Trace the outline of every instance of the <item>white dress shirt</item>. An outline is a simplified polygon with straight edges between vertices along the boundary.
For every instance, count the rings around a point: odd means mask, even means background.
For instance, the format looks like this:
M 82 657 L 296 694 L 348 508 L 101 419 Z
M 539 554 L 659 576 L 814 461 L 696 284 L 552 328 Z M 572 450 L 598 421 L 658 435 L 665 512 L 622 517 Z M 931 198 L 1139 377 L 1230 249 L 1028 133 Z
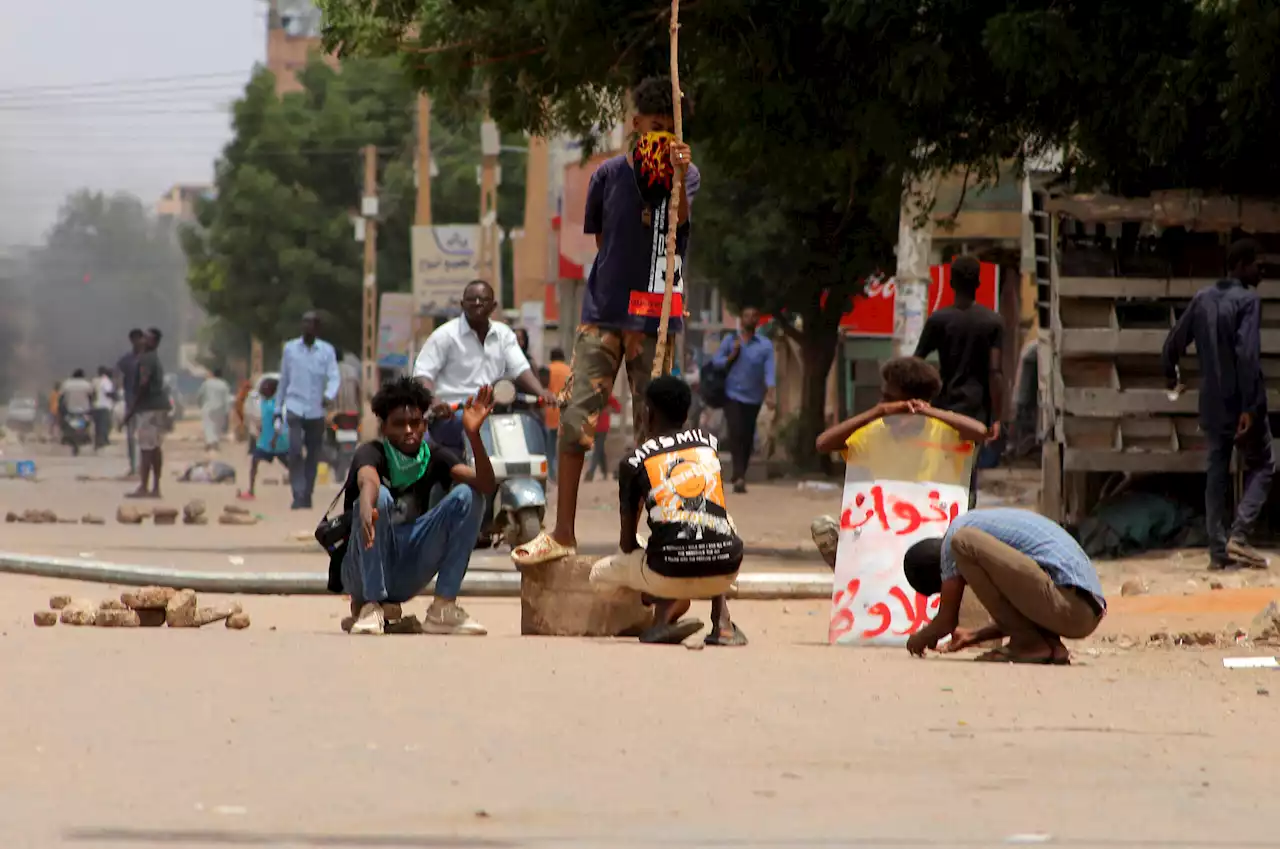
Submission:
M 459 403 L 475 395 L 479 388 L 505 378 L 513 380 L 531 367 L 519 346 L 515 332 L 506 324 L 491 321 L 483 344 L 464 317 L 457 317 L 438 327 L 426 341 L 415 362 L 413 376 L 430 380 L 434 387 L 434 397 L 446 403 Z
M 340 377 L 335 351 L 331 344 L 317 338 L 309 347 L 298 337 L 286 343 L 283 350 L 277 396 L 284 402 L 280 415 L 291 414 L 307 419 L 323 419 L 325 415 L 324 400 L 333 401 L 339 389 Z

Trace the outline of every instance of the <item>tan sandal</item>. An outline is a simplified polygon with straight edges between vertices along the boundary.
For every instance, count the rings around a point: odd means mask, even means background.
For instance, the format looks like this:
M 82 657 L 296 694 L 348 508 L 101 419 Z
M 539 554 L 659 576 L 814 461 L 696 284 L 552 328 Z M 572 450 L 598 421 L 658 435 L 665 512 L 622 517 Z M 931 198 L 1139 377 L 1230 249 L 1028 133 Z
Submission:
M 524 544 L 513 549 L 511 557 L 516 566 L 537 566 L 562 558 L 576 555 L 576 547 L 560 545 L 549 533 L 544 531 L 528 543 Z

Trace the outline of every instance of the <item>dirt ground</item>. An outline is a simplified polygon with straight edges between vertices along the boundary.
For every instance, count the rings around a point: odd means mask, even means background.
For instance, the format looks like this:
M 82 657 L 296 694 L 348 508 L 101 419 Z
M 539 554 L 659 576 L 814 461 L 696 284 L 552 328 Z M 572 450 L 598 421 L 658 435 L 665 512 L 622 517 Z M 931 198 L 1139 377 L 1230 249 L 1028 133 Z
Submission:
M 1280 681 L 1272 670 L 1225 670 L 1222 656 L 1276 652 L 1248 644 L 1185 649 L 1149 644 L 1149 633 L 1203 629 L 1226 634 L 1280 594 L 1268 575 L 1233 576 L 1254 585 L 1211 589 L 1200 553 L 1100 564 L 1112 609 L 1098 636 L 1076 646 L 1071 668 L 990 666 L 961 657 L 912 659 L 903 650 L 826 647 L 827 601 L 737 603 L 733 612 L 753 642 L 744 649 L 649 647 L 627 641 L 521 638 L 516 600 L 463 600 L 492 633 L 486 638 L 391 637 L 364 640 L 340 634 L 341 599 L 241 597 L 254 622 L 250 630 L 36 629 L 30 618 L 57 592 L 100 600 L 120 588 L 11 576 L 0 577 L 0 645 L 10 695 L 0 701 L 0 811 L 5 847 L 138 847 L 983 846 L 1028 843 L 1085 846 L 1277 846 L 1271 776 Z M 252 529 L 3 525 L 1 549 L 203 569 L 318 570 L 313 553 L 290 538 L 319 515 L 289 513 L 282 486 L 266 486 L 257 508 L 266 518 Z M 91 510 L 111 519 L 125 484 L 74 479 L 119 471 L 119 454 L 83 462 L 38 455 L 43 482 L 0 481 L 0 512 L 46 506 L 72 517 Z M 762 485 L 732 506 L 749 542 L 806 545 L 808 518 L 830 500 L 802 495 L 793 484 Z M 169 485 L 169 504 L 204 496 L 214 513 L 234 495 L 230 487 Z M 1136 574 L 1152 587 L 1147 594 L 1122 598 L 1118 585 Z M 613 514 L 602 508 L 588 527 L 612 529 Z M 597 483 L 601 505 L 613 494 Z

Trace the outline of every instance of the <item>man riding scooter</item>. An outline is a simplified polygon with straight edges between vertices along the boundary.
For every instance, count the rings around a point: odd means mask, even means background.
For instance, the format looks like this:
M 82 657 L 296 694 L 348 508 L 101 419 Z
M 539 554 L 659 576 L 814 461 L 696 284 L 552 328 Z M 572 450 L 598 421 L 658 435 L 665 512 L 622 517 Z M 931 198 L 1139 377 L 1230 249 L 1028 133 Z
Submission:
M 432 441 L 461 453 L 465 448 L 461 419 L 461 409 L 467 399 L 476 395 L 481 387 L 490 386 L 504 379 L 513 382 L 520 392 L 542 399 L 543 403 L 558 403 L 556 397 L 542 386 L 521 349 L 515 333 L 507 324 L 489 320 L 497 306 L 494 290 L 485 280 L 474 280 L 465 287 L 461 303 L 462 315 L 439 326 L 426 341 L 415 362 L 413 375 L 432 391 L 435 401 L 429 435 Z M 531 452 L 545 454 L 545 447 L 531 444 Z

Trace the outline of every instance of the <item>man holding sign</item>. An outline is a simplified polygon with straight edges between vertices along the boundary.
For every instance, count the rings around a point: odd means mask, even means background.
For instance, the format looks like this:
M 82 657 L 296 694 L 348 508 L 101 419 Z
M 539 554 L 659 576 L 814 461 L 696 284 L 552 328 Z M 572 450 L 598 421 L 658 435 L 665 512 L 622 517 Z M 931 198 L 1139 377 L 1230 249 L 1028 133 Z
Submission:
M 563 401 L 558 438 L 558 491 L 555 529 L 514 550 L 512 558 L 519 565 L 537 565 L 576 553 L 575 519 L 578 491 L 586 456 L 593 446 L 597 421 L 610 397 L 619 368 L 625 365 L 632 395 L 635 442 L 644 442 L 646 418 L 644 396 L 652 369 L 665 288 L 666 238 L 670 226 L 676 226 L 675 282 L 668 333 L 682 330 L 683 302 L 682 260 L 688 244 L 691 201 L 700 186 L 700 175 L 692 161 L 689 147 L 674 137 L 675 122 L 671 79 L 653 77 L 640 83 L 632 93 L 635 110 L 632 125 L 634 144 L 631 152 L 605 161 L 593 174 L 588 189 L 584 222 L 585 233 L 594 234 L 598 251 L 588 276 L 582 314 L 572 355 L 571 376 L 561 395 Z M 675 223 L 668 218 L 676 167 L 686 169 Z

